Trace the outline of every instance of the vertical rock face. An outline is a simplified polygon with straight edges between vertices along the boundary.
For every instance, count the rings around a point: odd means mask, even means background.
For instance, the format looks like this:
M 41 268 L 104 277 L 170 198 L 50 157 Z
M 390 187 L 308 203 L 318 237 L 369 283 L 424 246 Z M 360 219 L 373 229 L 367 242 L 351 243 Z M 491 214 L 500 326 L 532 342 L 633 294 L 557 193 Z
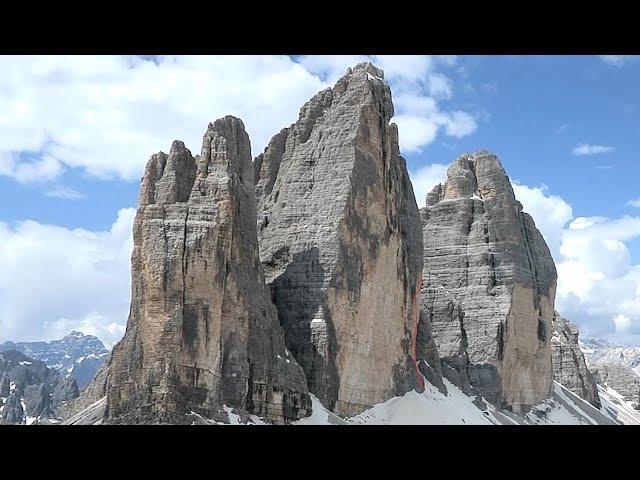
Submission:
M 222 405 L 281 423 L 309 415 L 311 406 L 302 370 L 286 349 L 274 306 L 270 300 L 258 256 L 254 186 L 249 139 L 240 120 L 229 116 L 210 124 L 204 136 L 201 154 L 194 158 L 181 141 L 173 142 L 169 155 L 158 153 L 149 159 L 142 183 L 134 226 L 134 250 L 132 256 L 132 303 L 126 334 L 113 351 L 108 371 L 106 417 L 109 422 L 141 423 L 187 423 L 190 412 L 214 418 L 223 414 Z
M 553 320 L 553 333 L 551 338 L 553 370 L 554 380 L 561 384 L 574 393 L 598 408 L 601 406 L 595 379 L 587 367 L 583 353 L 580 349 L 578 341 L 579 333 L 576 326 L 555 312 Z
M 309 388 L 327 408 L 341 415 L 354 415 L 372 405 L 416 387 L 423 377 L 417 375 L 415 357 L 422 244 L 418 211 L 404 160 L 399 154 L 397 126 L 388 123 L 393 114 L 390 89 L 380 70 L 367 62 L 351 69 L 331 89 L 323 90 L 302 107 L 298 121 L 276 135 L 254 163 L 260 248 L 260 256 L 285 335 L 287 345 L 306 373 Z
M 521 412 L 550 395 L 553 381 L 550 343 L 557 275 L 549 249 L 530 216 L 522 211 L 522 205 L 516 200 L 509 180 L 497 157 L 486 151 L 462 155 L 448 168 L 446 184 L 436 186 L 427 198 L 427 207 L 421 212 L 423 220 L 424 262 L 420 320 L 432 323 L 433 335 L 439 351 L 444 376 L 466 389 L 472 389 L 498 406 Z M 422 352 L 418 358 L 429 356 Z

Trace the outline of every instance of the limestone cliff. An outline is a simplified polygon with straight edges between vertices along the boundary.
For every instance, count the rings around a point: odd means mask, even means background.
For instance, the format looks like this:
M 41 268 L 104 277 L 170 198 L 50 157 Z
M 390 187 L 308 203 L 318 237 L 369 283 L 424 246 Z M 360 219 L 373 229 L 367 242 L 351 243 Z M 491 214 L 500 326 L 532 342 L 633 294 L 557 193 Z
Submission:
M 553 382 L 550 344 L 557 274 L 549 249 L 530 216 L 522 211 L 522 206 L 515 198 L 509 179 L 497 157 L 485 150 L 476 153 L 462 155 L 448 169 L 446 183 L 435 187 L 427 198 L 427 206 L 421 212 L 423 222 L 424 262 L 421 307 L 421 322 L 430 322 L 441 359 L 443 375 L 467 391 L 479 394 L 496 405 L 518 411 L 526 411 L 532 405 L 550 396 Z M 419 352 L 419 358 L 428 360 L 429 352 Z
M 349 70 L 334 86 L 319 93 L 301 108 L 298 121 L 278 133 L 254 163 L 261 261 L 276 304 L 288 347 L 305 371 L 309 388 L 328 409 L 342 415 L 358 414 L 372 405 L 420 386 L 415 359 L 420 273 L 422 269 L 422 242 L 418 210 L 404 160 L 399 154 L 397 126 L 388 122 L 394 114 L 390 89 L 381 70 L 364 62 Z
M 303 372 L 285 346 L 275 307 L 270 301 L 258 255 L 254 185 L 249 138 L 240 119 L 228 116 L 209 125 L 203 139 L 201 154 L 194 158 L 182 142 L 174 141 L 168 156 L 162 152 L 152 156 L 147 165 L 142 183 L 134 226 L 134 248 L 132 256 L 132 300 L 126 335 L 113 351 L 106 377 L 106 421 L 114 423 L 191 423 L 191 413 L 217 419 L 226 417 L 223 405 L 245 414 L 256 414 L 270 421 L 284 423 L 308 415 L 311 407 Z
M 594 377 L 587 367 L 584 356 L 578 344 L 579 331 L 576 326 L 555 312 L 553 320 L 553 334 L 551 338 L 552 352 L 552 357 L 554 380 L 599 409 L 601 405 L 596 383 Z

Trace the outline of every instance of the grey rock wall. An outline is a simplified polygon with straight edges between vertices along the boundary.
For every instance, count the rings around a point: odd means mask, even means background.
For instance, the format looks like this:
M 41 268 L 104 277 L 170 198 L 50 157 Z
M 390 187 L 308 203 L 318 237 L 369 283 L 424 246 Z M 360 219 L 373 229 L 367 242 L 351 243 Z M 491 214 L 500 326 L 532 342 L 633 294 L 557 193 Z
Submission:
M 428 195 L 426 208 L 422 210 L 424 250 L 424 262 L 421 307 L 421 322 L 431 322 L 433 338 L 438 347 L 443 375 L 469 393 L 479 394 L 496 405 L 517 411 L 526 411 L 533 405 L 550 396 L 553 380 L 550 344 L 557 274 L 549 249 L 530 216 L 522 211 L 522 206 L 515 198 L 509 179 L 497 157 L 485 150 L 471 154 L 462 155 L 448 168 L 446 184 L 437 186 Z M 428 359 L 428 352 L 421 352 L 418 357 Z
M 579 346 L 579 332 L 576 326 L 555 312 L 553 320 L 553 331 L 551 339 L 553 372 L 555 380 L 580 397 L 586 400 L 599 409 L 601 405 L 596 383 L 594 377 L 587 367 L 584 356 Z
M 344 416 L 355 415 L 374 404 L 422 386 L 416 363 L 419 284 L 422 267 L 422 242 L 418 210 L 404 160 L 399 154 L 397 126 L 389 122 L 394 113 L 390 89 L 381 70 L 364 62 L 349 70 L 334 86 L 319 93 L 301 108 L 298 121 L 275 136 L 266 149 L 254 162 L 260 256 L 285 335 L 287 346 L 305 371 L 309 388 L 329 410 Z
M 106 392 L 106 421 L 113 423 L 192 423 L 192 412 L 207 418 L 225 418 L 224 405 L 245 414 L 256 414 L 272 422 L 283 423 L 309 415 L 311 406 L 303 371 L 286 348 L 274 305 L 270 301 L 258 255 L 254 185 L 249 138 L 240 119 L 228 116 L 209 125 L 203 139 L 201 154 L 194 158 L 182 142 L 174 141 L 168 155 L 161 152 L 151 157 L 145 170 L 134 227 L 134 250 L 132 256 L 132 304 L 126 334 L 121 342 L 114 347 L 107 375 Z

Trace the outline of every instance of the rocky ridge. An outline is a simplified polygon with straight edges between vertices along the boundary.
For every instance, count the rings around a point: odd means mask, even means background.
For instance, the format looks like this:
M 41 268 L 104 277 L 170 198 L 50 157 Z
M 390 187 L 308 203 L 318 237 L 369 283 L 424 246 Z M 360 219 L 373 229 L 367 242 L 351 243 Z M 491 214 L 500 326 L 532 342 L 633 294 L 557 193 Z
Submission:
M 524 411 L 550 396 L 553 383 L 550 343 L 557 275 L 549 249 L 531 217 L 522 211 L 522 205 L 516 200 L 510 181 L 497 157 L 486 150 L 460 156 L 448 169 L 446 182 L 435 187 L 428 195 L 426 208 L 421 210 L 424 242 L 424 264 L 421 303 L 421 321 L 431 321 L 433 334 L 442 363 L 442 374 L 469 394 L 480 395 L 494 404 L 517 412 Z M 420 357 L 428 361 L 428 353 L 419 353 Z
M 369 63 L 362 63 L 349 70 L 332 88 L 320 92 L 301 108 L 298 121 L 275 135 L 263 153 L 254 160 L 260 256 L 284 332 L 287 346 L 305 372 L 309 388 L 330 411 L 342 415 L 354 415 L 381 401 L 423 386 L 415 361 L 420 273 L 422 269 L 422 242 L 417 207 L 404 159 L 399 155 L 397 126 L 389 122 L 394 113 L 390 89 L 383 72 Z
M 113 349 L 106 380 L 106 421 L 113 423 L 190 423 L 194 417 L 227 418 L 226 408 L 235 409 L 244 415 L 255 414 L 277 423 L 285 423 L 308 414 L 310 404 L 303 372 L 285 346 L 276 311 L 270 299 L 258 258 L 253 174 L 249 139 L 240 120 L 228 115 L 209 125 L 203 139 L 201 154 L 194 158 L 182 142 L 174 141 L 168 155 L 161 152 L 151 157 L 145 170 L 134 227 L 134 249 L 132 257 L 132 305 L 125 337 Z
M 56 369 L 66 378 L 74 379 L 81 390 L 90 382 L 108 357 L 109 352 L 97 337 L 74 331 L 60 340 L 55 340 L 48 342 L 6 342 L 0 345 L 0 352 L 6 350 L 17 350 L 31 358 L 43 361 L 48 367 Z
M 552 358 L 554 379 L 556 381 L 580 397 L 586 400 L 594 406 L 600 408 L 601 404 L 595 379 L 592 373 L 587 367 L 584 357 L 579 345 L 579 332 L 576 326 L 555 312 L 553 320 L 553 331 L 551 340 L 553 359 Z
M 588 337 L 580 340 L 580 347 L 588 366 L 592 370 L 597 381 L 604 388 L 609 388 L 614 390 L 635 409 L 640 409 L 640 347 L 634 346 L 624 346 L 608 340 L 592 337 Z
M 48 368 L 44 362 L 31 358 L 16 350 L 5 350 L 0 353 L 0 423 L 26 424 L 45 423 L 56 423 L 62 418 L 67 416 L 69 402 L 78 397 L 79 393 L 75 380 L 63 377 L 57 370 Z
M 414 407 L 462 409 L 452 417 L 440 409 L 445 418 L 474 418 L 480 423 L 522 424 L 587 423 L 620 423 L 622 405 L 611 393 L 595 386 L 579 350 L 576 328 L 554 313 L 556 270 L 548 248 L 532 219 L 516 199 L 508 177 L 497 157 L 486 150 L 460 156 L 449 168 L 447 181 L 428 194 L 426 208 L 418 210 L 404 160 L 400 155 L 390 90 L 382 71 L 367 62 L 348 70 L 332 89 L 323 90 L 302 107 L 297 121 L 274 136 L 262 154 L 251 163 L 249 139 L 240 120 L 228 116 L 208 126 L 200 155 L 194 158 L 182 142 L 174 142 L 168 155 L 161 152 L 149 159 L 142 183 L 134 229 L 132 307 L 125 337 L 114 349 L 112 357 L 72 407 L 67 423 L 384 423 L 390 415 L 405 422 L 410 411 L 418 423 L 431 423 L 435 417 L 417 412 Z M 635 414 L 624 411 L 624 418 L 636 423 Z

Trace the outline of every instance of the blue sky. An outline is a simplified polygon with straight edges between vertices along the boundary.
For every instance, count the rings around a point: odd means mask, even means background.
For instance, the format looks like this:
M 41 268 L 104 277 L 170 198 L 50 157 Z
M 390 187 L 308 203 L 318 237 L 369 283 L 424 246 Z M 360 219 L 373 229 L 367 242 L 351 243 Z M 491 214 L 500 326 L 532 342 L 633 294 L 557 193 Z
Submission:
M 122 335 L 128 311 L 130 230 L 142 170 L 150 154 L 167 149 L 173 139 L 181 139 L 197 154 L 207 122 L 231 113 L 242 118 L 251 137 L 254 156 L 260 153 L 272 135 L 295 120 L 300 106 L 316 92 L 333 84 L 360 56 L 267 57 L 163 57 L 148 59 L 129 57 L 3 57 L 0 84 L 0 340 L 54 339 L 74 329 L 98 335 L 110 345 Z M 640 60 L 632 57 L 560 56 L 374 56 L 368 58 L 383 69 L 392 89 L 401 144 L 421 205 L 427 190 L 444 178 L 446 166 L 460 154 L 485 148 L 497 154 L 516 185 L 516 194 L 548 240 L 559 270 L 557 307 L 585 332 L 625 343 L 640 344 L 640 208 L 628 204 L 640 196 L 637 154 L 640 149 L 640 90 Z

